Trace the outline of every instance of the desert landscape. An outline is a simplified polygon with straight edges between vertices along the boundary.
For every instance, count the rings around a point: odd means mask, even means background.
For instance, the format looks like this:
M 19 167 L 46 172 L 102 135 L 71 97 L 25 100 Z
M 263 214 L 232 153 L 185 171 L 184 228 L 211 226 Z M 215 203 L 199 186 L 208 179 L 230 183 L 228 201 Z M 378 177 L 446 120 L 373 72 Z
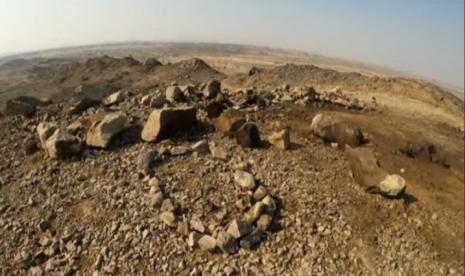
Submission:
M 66 48 L 0 57 L 1 150 L 0 171 L 0 275 L 464 275 L 464 111 L 463 92 L 436 84 L 431 81 L 381 67 L 291 50 L 224 44 L 130 42 Z

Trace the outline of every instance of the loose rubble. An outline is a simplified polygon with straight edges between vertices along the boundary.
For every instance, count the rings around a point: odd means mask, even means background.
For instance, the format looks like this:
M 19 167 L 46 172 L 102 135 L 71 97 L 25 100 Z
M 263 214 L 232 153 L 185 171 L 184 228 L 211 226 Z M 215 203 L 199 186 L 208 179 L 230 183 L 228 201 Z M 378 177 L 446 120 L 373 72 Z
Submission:
M 13 116 L 3 123 L 10 124 L 2 145 L 5 149 L 12 139 L 28 138 L 21 151 L 6 151 L 5 160 L 12 160 L 1 167 L 0 187 L 4 196 L 0 197 L 0 233 L 4 241 L 0 274 L 65 275 L 139 274 L 222 275 L 366 275 L 390 272 L 398 274 L 443 274 L 452 270 L 463 274 L 460 264 L 446 264 L 431 252 L 432 245 L 413 229 L 435 226 L 430 214 L 426 217 L 418 207 L 406 207 L 400 196 L 406 193 L 407 178 L 390 173 L 377 159 L 376 150 L 366 145 L 360 128 L 322 113 L 313 117 L 310 135 L 304 135 L 290 127 L 275 127 L 271 122 L 286 119 L 274 112 L 268 112 L 267 108 L 281 108 L 332 103 L 343 96 L 338 92 L 327 94 L 309 87 L 298 89 L 285 85 L 269 91 L 248 88 L 237 94 L 221 88 L 221 82 L 213 81 L 202 84 L 159 86 L 130 97 L 121 89 L 105 98 L 95 86 L 80 86 L 67 112 L 51 112 L 53 104 L 38 108 L 22 127 Z M 367 209 L 374 209 L 384 217 L 393 217 L 390 222 L 380 221 L 362 225 L 371 229 L 373 244 L 363 244 L 358 227 Z M 155 72 L 160 63 L 151 58 L 141 65 L 147 71 Z M 351 101 L 350 110 L 367 110 L 361 102 Z M 36 166 L 29 167 L 44 156 L 52 158 Z M 11 201 L 9 195 L 18 193 L 18 202 Z M 322 141 L 337 143 L 336 147 L 324 146 Z M 127 63 L 136 64 L 136 60 L 128 59 Z

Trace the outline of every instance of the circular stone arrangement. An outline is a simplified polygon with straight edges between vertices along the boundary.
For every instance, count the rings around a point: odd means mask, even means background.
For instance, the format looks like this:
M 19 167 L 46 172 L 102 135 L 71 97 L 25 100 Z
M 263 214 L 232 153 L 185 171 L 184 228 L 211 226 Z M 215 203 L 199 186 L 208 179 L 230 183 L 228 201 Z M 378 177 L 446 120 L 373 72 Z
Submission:
M 169 197 L 165 197 L 160 187 L 160 181 L 156 176 L 149 179 L 150 190 L 149 195 L 151 205 L 160 208 L 160 220 L 169 227 L 175 229 L 180 234 L 188 237 L 187 243 L 192 248 L 199 248 L 204 251 L 217 252 L 220 250 L 225 253 L 234 254 L 241 248 L 248 250 L 255 248 L 265 238 L 267 230 L 269 231 L 279 212 L 278 204 L 276 200 L 268 191 L 265 186 L 258 184 L 252 174 L 244 170 L 237 170 L 234 174 L 234 182 L 241 190 L 246 191 L 251 194 L 251 198 L 243 199 L 238 200 L 236 204 L 241 205 L 241 210 L 246 210 L 242 217 L 236 218 L 229 222 L 228 227 L 213 231 L 209 231 L 199 219 L 193 218 L 188 222 L 179 220 L 176 214 L 177 206 Z M 250 209 L 245 207 L 252 203 Z

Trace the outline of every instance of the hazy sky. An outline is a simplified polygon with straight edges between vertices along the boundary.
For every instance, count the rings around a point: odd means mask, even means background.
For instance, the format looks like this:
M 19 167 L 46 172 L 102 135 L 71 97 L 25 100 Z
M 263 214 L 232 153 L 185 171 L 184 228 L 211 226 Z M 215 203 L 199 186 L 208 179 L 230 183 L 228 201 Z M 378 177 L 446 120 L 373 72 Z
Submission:
M 334 0 L 330 1 L 322 0 L 226 0 L 77 0 L 0 0 L 0 53 L 11 53 L 56 47 L 131 40 L 241 43 L 299 49 L 325 55 L 345 58 L 380 65 L 431 78 L 463 88 L 464 84 L 464 0 Z

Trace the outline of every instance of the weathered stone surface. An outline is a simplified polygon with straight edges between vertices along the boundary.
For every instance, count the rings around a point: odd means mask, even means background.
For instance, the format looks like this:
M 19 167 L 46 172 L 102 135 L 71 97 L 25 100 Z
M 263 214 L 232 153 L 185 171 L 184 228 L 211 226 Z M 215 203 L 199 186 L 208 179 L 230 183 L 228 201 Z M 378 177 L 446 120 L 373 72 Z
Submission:
M 244 113 L 240 111 L 233 109 L 229 109 L 223 112 L 222 112 L 220 116 L 213 121 L 214 125 L 217 130 L 228 136 L 231 136 L 246 122 Z
M 74 102 L 72 104 L 69 110 L 69 114 L 76 114 L 81 112 L 90 107 L 95 106 L 101 103 L 103 96 L 101 91 L 97 87 L 89 85 L 79 85 L 75 90 Z
M 217 80 L 212 80 L 206 84 L 203 90 L 203 96 L 206 98 L 211 99 L 216 97 L 219 92 L 220 94 L 221 90 L 221 83 Z
M 32 100 L 28 100 L 28 99 L 33 97 L 18 97 L 16 98 L 11 100 L 7 100 L 5 103 L 4 110 L 3 108 L 2 113 L 6 116 L 10 116 L 21 115 L 27 117 L 28 117 L 32 115 L 36 112 L 36 106 Z M 39 101 L 41 100 L 36 99 Z
M 176 108 L 164 108 L 160 110 L 154 110 L 150 115 L 142 131 L 141 137 L 145 141 L 151 142 L 154 141 L 159 141 L 163 139 L 180 131 L 184 131 L 191 128 L 197 124 L 196 111 L 195 107 L 180 107 Z
M 265 204 L 263 202 L 259 201 L 257 201 L 247 213 L 246 216 L 246 222 L 251 224 L 252 223 L 256 222 L 263 212 L 265 208 Z
M 261 145 L 261 141 L 258 128 L 254 123 L 244 123 L 235 133 L 235 137 L 236 141 L 241 147 L 248 148 L 253 148 L 258 147 Z
M 211 252 L 215 250 L 217 245 L 217 240 L 209 235 L 204 235 L 198 240 L 198 244 L 201 249 L 205 251 L 209 251 Z
M 213 158 L 225 161 L 227 161 L 229 156 L 227 151 L 222 147 L 218 145 L 215 145 L 217 144 L 212 142 L 210 143 L 209 144 L 209 148 Z
M 232 235 L 227 232 L 222 231 L 218 234 L 217 241 L 217 245 L 223 252 L 231 254 L 237 252 L 238 248 L 238 243 L 236 239 Z
M 266 196 L 268 195 L 268 193 L 265 187 L 261 185 L 254 191 L 253 197 L 256 201 L 260 201 L 261 200 Z
M 391 175 L 387 175 L 385 179 L 379 183 L 379 185 L 380 193 L 386 196 L 392 197 L 396 197 L 403 193 L 405 191 L 406 187 L 406 182 L 405 180 L 402 176 L 395 174 Z
M 168 211 L 166 212 L 162 212 L 159 217 L 167 226 L 172 227 L 176 227 L 176 220 L 175 216 L 173 212 Z
M 87 133 L 86 140 L 87 145 L 103 148 L 107 148 L 113 138 L 118 134 L 123 131 L 127 122 L 126 114 L 119 112 L 106 115 L 101 121 L 94 122 Z
M 61 129 L 56 129 L 54 133 L 46 140 L 45 144 L 45 148 L 48 156 L 54 159 L 61 159 L 80 154 L 82 148 L 81 141 L 76 137 Z
M 188 239 L 188 246 L 193 248 L 194 247 L 198 245 L 198 242 L 202 236 L 202 235 L 194 231 L 192 232 L 190 232 Z
M 277 211 L 278 207 L 278 206 L 275 200 L 272 196 L 268 195 L 261 201 L 263 203 L 265 207 L 265 211 L 270 214 L 274 214 Z
M 254 229 L 253 231 L 244 237 L 240 240 L 240 246 L 245 249 L 250 250 L 254 248 L 255 246 L 259 244 L 265 235 L 263 231 L 259 229 Z
M 256 183 L 253 175 L 247 172 L 238 170 L 234 174 L 234 178 L 235 182 L 241 189 L 246 190 L 251 190 L 255 188 Z
M 216 118 L 220 116 L 221 114 L 227 107 L 223 102 L 223 101 L 212 100 L 206 104 L 205 108 L 204 108 L 207 113 L 207 117 L 210 118 Z
M 239 239 L 244 236 L 248 234 L 253 231 L 253 226 L 246 222 L 240 220 L 234 219 L 230 224 L 227 230 L 228 233 L 232 236 L 237 239 Z
M 185 101 L 186 98 L 184 94 L 178 86 L 168 86 L 170 87 L 166 88 L 165 95 L 166 99 L 171 102 L 180 102 Z
M 210 150 L 208 143 L 206 140 L 202 140 L 197 142 L 193 145 L 192 145 L 191 149 L 193 152 L 204 153 L 208 153 Z
M 113 93 L 109 95 L 109 96 L 105 98 L 104 103 L 106 105 L 112 105 L 117 104 L 121 102 L 125 99 L 125 96 L 123 92 L 122 91 L 118 91 L 118 92 Z
M 268 136 L 268 139 L 269 143 L 275 146 L 280 149 L 286 150 L 289 149 L 291 144 L 290 139 L 290 132 L 288 128 L 286 128 L 280 131 L 276 132 L 275 132 Z
M 151 171 L 155 161 L 156 156 L 156 152 L 155 151 L 150 149 L 144 148 L 140 154 L 137 160 L 137 164 L 138 168 L 143 174 L 148 175 L 149 175 Z
M 38 124 L 37 128 L 36 128 L 40 143 L 43 149 L 46 149 L 46 141 L 54 134 L 57 129 L 57 125 L 54 123 L 46 122 L 42 122 Z
M 144 63 L 144 66 L 147 71 L 149 71 L 158 66 L 162 65 L 162 63 L 158 60 L 156 58 L 150 57 L 152 58 L 148 58 Z
M 378 185 L 382 180 L 384 180 L 387 174 L 385 170 L 381 167 L 372 149 L 368 148 L 360 147 L 362 148 L 348 148 L 346 151 L 352 174 L 357 183 L 367 191 L 373 191 Z
M 257 222 L 257 228 L 263 231 L 264 231 L 268 230 L 269 226 L 270 226 L 272 221 L 272 217 L 271 216 L 267 214 L 262 214 L 264 215 L 261 215 Z
M 364 140 L 363 134 L 359 128 L 348 123 L 343 122 L 336 119 L 330 116 L 321 114 L 317 114 L 313 119 L 311 125 L 311 129 L 314 134 L 322 139 L 327 142 L 335 142 L 341 145 L 348 145 L 352 147 L 356 147 L 362 144 Z

